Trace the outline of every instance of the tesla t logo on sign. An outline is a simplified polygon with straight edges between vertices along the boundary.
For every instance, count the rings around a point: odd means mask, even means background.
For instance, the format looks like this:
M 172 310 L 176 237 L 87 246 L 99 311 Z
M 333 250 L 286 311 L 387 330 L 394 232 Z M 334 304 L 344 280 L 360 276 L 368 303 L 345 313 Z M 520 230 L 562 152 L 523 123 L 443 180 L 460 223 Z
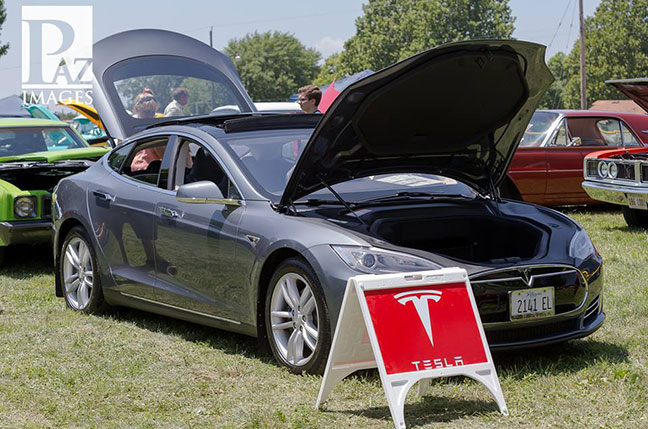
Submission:
M 434 368 L 482 363 L 487 361 L 476 318 L 473 312 L 470 300 L 463 282 L 435 285 L 434 291 L 427 285 L 394 289 L 385 289 L 365 290 L 364 294 L 373 326 L 385 365 L 388 374 Z
M 404 305 L 409 302 L 413 303 L 416 310 L 429 338 L 432 345 L 434 345 L 430 316 L 430 311 L 427 302 L 430 299 L 438 302 L 441 298 L 442 292 L 434 290 L 425 290 L 421 291 L 404 292 L 394 295 L 394 297 L 399 303 Z
M 417 381 L 444 376 L 466 375 L 483 383 L 494 395 L 502 413 L 508 414 L 465 269 L 452 268 L 418 273 L 359 276 L 349 279 L 318 400 L 318 405 L 327 398 L 334 386 L 346 376 L 360 369 L 378 368 L 396 428 L 404 429 L 403 406 L 407 392 Z M 426 384 L 420 383 L 419 392 L 425 389 Z

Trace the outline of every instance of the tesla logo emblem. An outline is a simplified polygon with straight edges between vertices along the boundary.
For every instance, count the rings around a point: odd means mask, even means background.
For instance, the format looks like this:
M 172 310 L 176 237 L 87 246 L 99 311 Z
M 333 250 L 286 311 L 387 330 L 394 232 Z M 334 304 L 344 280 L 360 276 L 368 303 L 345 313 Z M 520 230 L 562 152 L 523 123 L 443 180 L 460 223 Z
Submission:
M 435 290 L 417 290 L 413 291 L 405 292 L 394 295 L 394 297 L 400 304 L 405 305 L 409 302 L 412 302 L 425 329 L 431 343 L 434 346 L 430 316 L 429 306 L 427 301 L 431 299 L 437 302 L 441 299 L 442 292 Z

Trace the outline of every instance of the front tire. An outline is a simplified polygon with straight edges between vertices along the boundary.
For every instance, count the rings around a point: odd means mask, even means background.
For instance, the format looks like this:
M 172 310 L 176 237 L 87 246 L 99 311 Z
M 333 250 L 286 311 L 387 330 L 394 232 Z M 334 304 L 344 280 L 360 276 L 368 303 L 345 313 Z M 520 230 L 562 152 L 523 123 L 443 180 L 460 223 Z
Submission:
M 634 227 L 648 228 L 648 211 L 637 209 L 632 209 L 628 207 L 624 206 L 622 209 L 624 218 L 626 222 L 629 226 Z
M 265 322 L 268 341 L 275 359 L 294 373 L 323 374 L 331 343 L 330 321 L 327 307 L 319 280 L 310 265 L 301 258 L 290 258 L 280 264 L 273 275 L 267 291 L 265 305 Z
M 65 239 L 59 258 L 59 270 L 57 274 L 63 287 L 63 293 L 67 306 L 76 311 L 87 313 L 95 313 L 104 309 L 105 303 L 98 273 L 96 253 L 85 229 L 77 226 L 71 229 Z

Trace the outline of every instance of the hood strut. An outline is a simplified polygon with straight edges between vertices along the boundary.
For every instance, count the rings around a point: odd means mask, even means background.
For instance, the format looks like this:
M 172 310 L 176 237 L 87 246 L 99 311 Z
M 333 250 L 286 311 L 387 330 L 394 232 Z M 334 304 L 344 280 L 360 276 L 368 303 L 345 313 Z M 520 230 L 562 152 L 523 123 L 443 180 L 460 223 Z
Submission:
M 330 186 L 320 177 L 320 182 L 334 195 L 336 199 L 342 203 L 349 212 L 353 214 L 364 227 L 368 230 L 368 226 L 357 214 L 343 198 Z

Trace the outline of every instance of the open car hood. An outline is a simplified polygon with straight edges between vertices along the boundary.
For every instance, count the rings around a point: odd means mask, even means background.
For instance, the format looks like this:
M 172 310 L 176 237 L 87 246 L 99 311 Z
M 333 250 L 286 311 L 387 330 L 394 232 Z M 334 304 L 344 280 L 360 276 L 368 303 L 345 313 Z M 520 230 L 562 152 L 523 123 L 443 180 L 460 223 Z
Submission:
M 605 82 L 613 86 L 618 90 L 631 99 L 647 112 L 648 112 L 648 78 L 637 78 L 635 79 L 609 80 Z
M 67 99 L 62 102 L 58 102 L 57 105 L 65 106 L 75 111 L 86 118 L 98 127 L 105 130 L 104 126 L 98 113 L 96 109 L 89 105 L 82 103 L 78 103 L 72 100 Z
M 282 207 L 321 188 L 356 178 L 381 174 L 412 172 L 436 174 L 453 178 L 472 186 L 483 194 L 487 194 L 502 181 L 521 138 L 533 113 L 553 78 L 544 61 L 546 47 L 533 43 L 508 40 L 490 40 L 446 44 L 419 54 L 382 70 L 351 85 L 342 92 L 319 122 L 296 165 L 280 202 Z
M 252 101 L 247 93 L 231 60 L 225 55 L 200 41 L 184 35 L 164 30 L 143 29 L 117 33 L 95 43 L 93 47 L 93 103 L 107 131 L 112 138 L 124 139 L 153 124 L 164 121 L 162 113 L 171 100 L 171 92 L 176 88 L 182 86 L 189 88 L 191 102 L 195 106 L 199 103 L 208 111 L 222 104 L 236 104 L 240 112 L 252 112 L 256 110 Z M 156 115 L 150 118 L 138 118 L 133 113 L 133 103 L 138 93 L 143 93 L 145 89 L 151 89 L 159 105 Z M 204 86 L 205 82 L 216 82 L 219 88 Z

